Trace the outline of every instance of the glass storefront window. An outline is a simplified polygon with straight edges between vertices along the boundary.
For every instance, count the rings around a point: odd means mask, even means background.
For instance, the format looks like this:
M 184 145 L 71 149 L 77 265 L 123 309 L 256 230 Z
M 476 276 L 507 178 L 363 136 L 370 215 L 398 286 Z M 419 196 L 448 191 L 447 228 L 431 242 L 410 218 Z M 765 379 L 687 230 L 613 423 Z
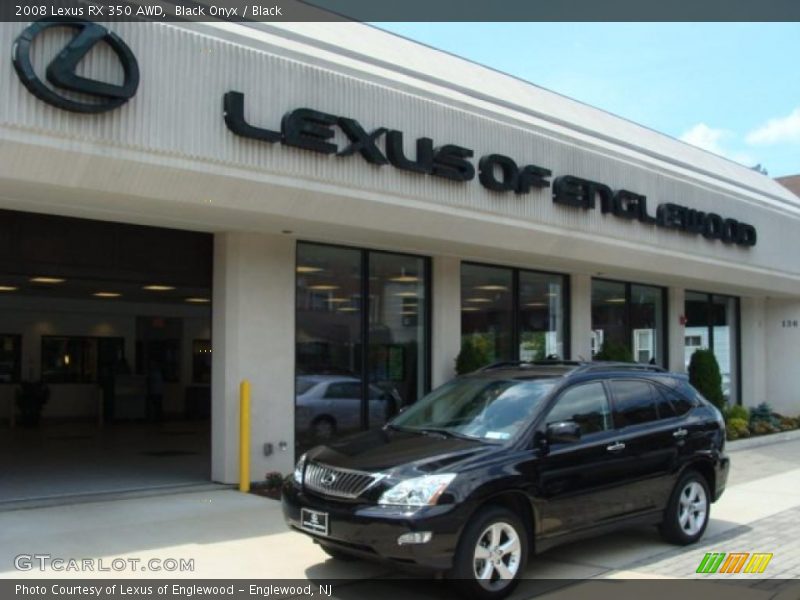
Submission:
M 660 287 L 597 279 L 592 280 L 592 337 L 591 344 L 593 357 L 616 360 L 627 359 L 637 362 L 665 366 L 666 350 L 666 335 L 664 323 L 665 303 L 665 290 Z
M 664 332 L 664 296 L 662 288 L 650 286 L 636 285 L 631 285 L 630 294 L 630 320 L 632 340 L 633 357 L 636 362 L 665 365 L 661 353 L 665 345 L 665 341 L 662 337 Z
M 564 309 L 565 303 L 564 276 L 526 271 L 521 271 L 519 275 L 519 324 L 520 328 L 519 351 L 519 360 L 542 360 L 550 357 L 565 358 L 564 337 Z
M 685 308 L 686 324 L 684 334 L 684 350 L 685 364 L 687 368 L 695 351 L 699 349 L 711 349 L 719 365 L 722 378 L 723 395 L 731 405 L 738 402 L 738 309 L 738 298 L 734 297 L 687 291 L 685 295 Z
M 428 262 L 425 258 L 300 242 L 297 248 L 296 283 L 296 447 L 298 453 L 336 437 L 382 425 L 405 405 L 415 402 L 428 388 L 428 319 L 427 298 Z
M 622 283 L 602 280 L 592 280 L 592 335 L 591 346 L 593 356 L 603 351 L 609 352 L 612 346 L 625 348 L 630 351 L 631 346 L 628 340 L 626 284 Z
M 368 375 L 370 386 L 368 407 L 370 428 L 381 426 L 402 408 L 415 402 L 425 387 L 426 357 L 423 347 L 427 325 L 425 259 L 412 256 L 372 252 L 369 256 L 369 336 Z
M 565 316 L 567 279 L 563 275 L 484 265 L 464 263 L 461 268 L 461 303 L 462 343 L 471 340 L 487 363 L 505 360 L 542 360 L 548 358 L 565 358 L 567 350 L 565 340 L 566 321 Z
M 513 319 L 512 282 L 513 271 L 509 269 L 482 265 L 462 264 L 461 271 L 461 294 L 462 340 L 468 339 L 479 348 L 489 363 L 502 360 L 509 360 L 513 359 L 512 323 Z
M 719 365 L 722 379 L 723 394 L 730 404 L 735 404 L 738 400 L 736 387 L 734 383 L 737 366 L 736 361 L 739 355 L 736 351 L 737 343 L 737 324 L 738 300 L 732 297 L 713 295 L 711 306 L 712 349 Z

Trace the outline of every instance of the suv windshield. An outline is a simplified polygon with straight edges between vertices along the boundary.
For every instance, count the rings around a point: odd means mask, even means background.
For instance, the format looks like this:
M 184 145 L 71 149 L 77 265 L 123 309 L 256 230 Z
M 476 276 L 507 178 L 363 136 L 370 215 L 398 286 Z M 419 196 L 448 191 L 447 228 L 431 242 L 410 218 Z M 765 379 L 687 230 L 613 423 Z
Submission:
M 419 401 L 390 422 L 389 426 L 398 429 L 413 431 L 430 431 L 485 440 L 502 441 L 513 437 L 538 409 L 544 396 L 552 389 L 553 383 L 549 381 L 534 381 L 500 380 L 472 377 L 455 380 L 439 388 Z

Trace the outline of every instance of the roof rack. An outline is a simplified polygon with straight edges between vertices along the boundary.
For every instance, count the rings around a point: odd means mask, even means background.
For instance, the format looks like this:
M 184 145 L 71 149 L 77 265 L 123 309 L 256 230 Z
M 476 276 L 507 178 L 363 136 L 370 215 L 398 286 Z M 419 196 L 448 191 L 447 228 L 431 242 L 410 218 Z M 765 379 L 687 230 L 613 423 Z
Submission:
M 542 360 L 514 361 L 501 361 L 493 363 L 484 367 L 479 370 L 481 372 L 498 369 L 512 367 L 550 366 L 567 366 L 576 368 L 586 364 L 580 361 L 556 359 L 544 359 Z
M 608 370 L 624 370 L 633 371 L 656 372 L 667 372 L 667 369 L 656 365 L 636 363 L 605 361 L 597 361 L 589 363 L 582 363 L 581 372 L 591 371 Z
M 642 372 L 668 372 L 665 368 L 655 365 L 646 364 L 608 361 L 596 361 L 590 362 L 573 360 L 553 359 L 543 359 L 545 360 L 513 361 L 509 360 L 495 362 L 478 370 L 482 372 L 506 368 L 525 368 L 539 366 L 556 366 L 573 367 L 573 369 L 582 372 L 613 370 L 635 371 Z

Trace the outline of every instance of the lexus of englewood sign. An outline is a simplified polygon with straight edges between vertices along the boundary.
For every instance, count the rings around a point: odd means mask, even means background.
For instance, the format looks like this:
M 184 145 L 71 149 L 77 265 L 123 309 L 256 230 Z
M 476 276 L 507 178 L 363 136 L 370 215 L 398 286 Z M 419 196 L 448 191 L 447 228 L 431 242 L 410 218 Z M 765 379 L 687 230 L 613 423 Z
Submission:
M 227 127 L 237 135 L 270 143 L 280 142 L 285 145 L 342 157 L 358 153 L 370 164 L 381 166 L 389 163 L 397 169 L 440 177 L 458 182 L 474 180 L 476 169 L 470 160 L 474 155 L 473 150 L 452 143 L 435 147 L 432 138 L 423 137 L 416 140 L 416 156 L 412 159 L 404 154 L 403 132 L 382 127 L 367 132 L 356 120 L 306 108 L 299 108 L 284 114 L 279 131 L 252 126 L 244 118 L 244 96 L 241 92 L 230 91 L 224 95 L 224 116 Z M 553 201 L 561 205 L 585 209 L 596 209 L 599 200 L 600 211 L 620 218 L 703 236 L 708 239 L 748 247 L 756 245 L 758 235 L 754 226 L 714 213 L 708 213 L 673 203 L 662 203 L 657 206 L 654 214 L 649 212 L 646 196 L 622 189 L 614 192 L 605 184 L 567 175 L 555 178 L 553 182 Z M 529 193 L 533 189 L 550 187 L 551 170 L 532 164 L 520 168 L 512 158 L 499 154 L 486 154 L 478 160 L 478 179 L 485 188 L 497 192 Z M 339 127 L 350 143 L 341 149 L 331 140 L 335 135 L 334 127 Z M 384 152 L 376 143 L 384 137 Z
M 133 52 L 117 35 L 94 23 L 76 18 L 48 18 L 33 23 L 17 37 L 12 52 L 13 63 L 18 76 L 28 90 L 43 101 L 61 109 L 84 113 L 100 113 L 119 107 L 135 95 L 139 82 L 139 68 Z M 284 115 L 279 131 L 252 126 L 244 118 L 244 94 L 230 90 L 224 96 L 224 119 L 228 128 L 237 135 L 270 143 L 280 142 L 285 145 L 342 157 L 358 153 L 370 164 L 381 166 L 388 164 L 405 171 L 439 177 L 458 182 L 466 182 L 475 178 L 476 170 L 472 160 L 474 150 L 454 144 L 435 146 L 431 138 L 423 137 L 416 139 L 416 156 L 412 159 L 404 153 L 404 132 L 381 127 L 368 132 L 354 119 L 305 108 L 296 109 Z M 554 203 L 589 210 L 599 206 L 602 213 L 609 213 L 620 218 L 703 236 L 708 239 L 746 247 L 754 246 L 758 240 L 755 226 L 713 213 L 708 213 L 673 203 L 660 203 L 652 214 L 649 210 L 646 196 L 622 189 L 614 191 L 605 184 L 568 175 L 555 178 L 552 183 Z M 480 184 L 493 192 L 523 194 L 551 186 L 551 170 L 535 165 L 518 166 L 512 158 L 499 154 L 486 154 L 479 159 L 477 173 Z M 117 85 L 85 78 L 76 74 L 77 63 L 100 41 L 109 45 L 121 63 L 124 73 L 124 84 Z M 54 27 L 68 27 L 75 31 L 73 38 L 48 66 L 46 76 L 52 87 L 48 87 L 35 73 L 31 59 L 31 48 L 34 37 Z M 94 97 L 94 102 L 85 103 L 55 92 L 53 87 Z M 339 127 L 350 143 L 341 150 L 332 139 L 335 135 L 334 127 Z M 377 143 L 382 137 L 384 141 L 382 150 Z

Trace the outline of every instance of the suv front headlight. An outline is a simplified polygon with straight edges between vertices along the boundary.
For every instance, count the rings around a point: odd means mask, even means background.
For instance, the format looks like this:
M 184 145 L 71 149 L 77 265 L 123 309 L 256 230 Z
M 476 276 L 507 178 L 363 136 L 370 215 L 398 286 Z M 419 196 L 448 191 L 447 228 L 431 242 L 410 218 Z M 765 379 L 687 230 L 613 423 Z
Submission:
M 383 505 L 422 506 L 436 504 L 437 500 L 456 476 L 453 472 L 447 474 L 429 475 L 408 479 L 397 484 L 383 493 L 378 502 Z
M 304 453 L 299 459 L 296 464 L 294 470 L 293 475 L 293 479 L 296 484 L 302 485 L 303 478 L 303 474 L 306 460 L 306 454 Z

